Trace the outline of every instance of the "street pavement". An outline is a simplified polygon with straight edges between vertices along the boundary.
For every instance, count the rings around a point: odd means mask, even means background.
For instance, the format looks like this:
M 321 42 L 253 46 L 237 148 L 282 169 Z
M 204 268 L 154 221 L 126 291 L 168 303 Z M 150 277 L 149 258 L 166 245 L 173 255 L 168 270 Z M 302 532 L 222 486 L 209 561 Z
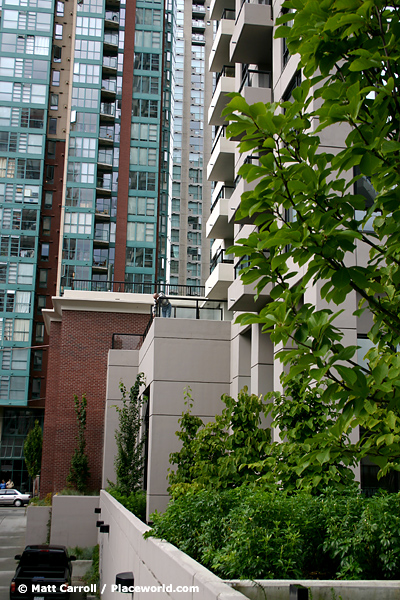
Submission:
M 25 547 L 26 511 L 25 507 L 13 507 L 0 507 L 0 600 L 9 600 L 9 593 L 10 583 L 16 569 L 18 562 L 13 558 L 17 554 L 21 554 Z M 70 600 L 81 600 L 85 597 L 84 593 L 75 592 L 70 595 Z
M 26 508 L 22 507 L 0 507 L 0 600 L 9 600 L 9 589 L 11 580 L 15 572 L 17 561 L 15 561 L 14 556 L 21 553 L 25 546 L 26 512 Z

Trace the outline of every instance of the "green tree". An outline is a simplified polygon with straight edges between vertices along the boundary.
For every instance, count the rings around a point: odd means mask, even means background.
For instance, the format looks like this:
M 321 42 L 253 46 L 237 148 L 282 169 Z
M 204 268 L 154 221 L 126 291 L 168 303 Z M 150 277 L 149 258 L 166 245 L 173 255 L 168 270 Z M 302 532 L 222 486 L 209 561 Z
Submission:
M 41 427 L 38 420 L 35 420 L 34 427 L 29 432 L 24 443 L 24 457 L 28 472 L 32 480 L 34 480 L 36 476 L 40 474 L 41 466 L 42 452 L 43 436 Z
M 223 112 L 229 121 L 227 135 L 240 137 L 239 150 L 259 157 L 258 164 L 244 164 L 238 173 L 248 181 L 257 181 L 256 190 L 243 194 L 238 218 L 252 220 L 258 228 L 247 238 L 239 240 L 233 251 L 238 256 L 248 256 L 249 265 L 242 270 L 242 282 L 256 284 L 257 295 L 268 286 L 271 300 L 258 314 L 243 314 L 238 319 L 242 324 L 260 323 L 277 348 L 277 357 L 286 365 L 281 379 L 285 399 L 291 400 L 291 381 L 298 380 L 297 400 L 306 403 L 310 390 L 316 389 L 328 415 L 338 415 L 324 430 L 310 432 L 309 449 L 298 465 L 297 474 L 311 485 L 320 485 L 310 465 L 325 465 L 339 456 L 345 465 L 368 455 L 380 466 L 379 476 L 400 468 L 400 355 L 398 351 L 400 340 L 400 221 L 399 198 L 400 162 L 400 9 L 398 1 L 364 0 L 286 0 L 283 7 L 289 11 L 278 18 L 277 37 L 285 37 L 291 53 L 299 55 L 303 81 L 293 92 L 293 101 L 250 106 L 237 94 Z M 340 307 L 352 294 L 359 302 L 354 314 L 358 318 L 367 308 L 373 316 L 373 325 L 368 334 L 371 346 L 362 365 L 357 359 L 357 345 L 346 345 L 338 321 Z M 348 131 L 344 149 L 335 154 L 325 152 L 320 139 L 326 144 L 337 125 L 343 125 Z M 376 194 L 369 207 L 364 196 L 354 193 L 354 183 L 362 177 L 370 179 Z M 307 301 L 307 292 L 313 286 L 320 305 Z M 360 441 L 351 443 L 348 433 L 360 427 Z M 354 257 L 365 251 L 366 262 L 356 261 Z
M 256 481 L 260 476 L 258 461 L 266 459 L 270 449 L 270 430 L 263 426 L 262 418 L 267 412 L 267 406 L 259 396 L 248 394 L 245 387 L 238 395 L 238 400 L 224 394 L 221 399 L 225 406 L 221 415 L 217 415 L 214 420 L 204 425 L 199 417 L 191 415 L 192 402 L 189 403 L 189 409 L 183 413 L 180 423 L 181 430 L 176 433 L 182 443 L 182 448 L 179 452 L 170 454 L 170 462 L 178 467 L 175 471 L 170 472 L 169 479 L 171 486 L 171 491 L 174 496 L 186 491 L 186 487 L 181 485 L 189 483 L 214 489 L 218 488 L 235 487 L 243 483 Z
M 86 431 L 86 421 L 87 401 L 86 396 L 84 393 L 81 400 L 79 400 L 77 395 L 74 395 L 74 406 L 77 419 L 78 431 L 76 438 L 77 446 L 71 459 L 71 464 L 67 479 L 67 484 L 82 493 L 86 491 L 88 482 L 90 475 L 90 471 L 88 457 L 86 453 L 86 439 L 85 435 Z
M 127 495 L 142 490 L 144 465 L 144 449 L 145 439 L 141 431 L 143 422 L 142 407 L 146 401 L 146 397 L 140 396 L 140 387 L 145 384 L 145 378 L 143 373 L 139 373 L 136 378 L 135 384 L 131 387 L 128 395 L 127 390 L 123 383 L 120 383 L 120 389 L 122 396 L 122 407 L 116 406 L 119 420 L 119 427 L 115 433 L 115 437 L 117 445 L 117 454 L 115 460 L 116 480 L 116 487 L 121 494 Z

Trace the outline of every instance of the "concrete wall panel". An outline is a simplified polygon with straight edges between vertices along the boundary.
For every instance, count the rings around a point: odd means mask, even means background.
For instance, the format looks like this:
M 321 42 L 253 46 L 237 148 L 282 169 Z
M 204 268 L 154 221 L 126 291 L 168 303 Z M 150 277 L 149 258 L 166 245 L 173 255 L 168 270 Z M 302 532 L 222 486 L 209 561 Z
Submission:
M 99 506 L 99 496 L 58 496 L 53 496 L 52 513 L 52 518 L 50 542 L 52 544 L 64 545 L 68 547 L 89 547 L 97 544 L 96 516 L 94 512 L 94 508 Z

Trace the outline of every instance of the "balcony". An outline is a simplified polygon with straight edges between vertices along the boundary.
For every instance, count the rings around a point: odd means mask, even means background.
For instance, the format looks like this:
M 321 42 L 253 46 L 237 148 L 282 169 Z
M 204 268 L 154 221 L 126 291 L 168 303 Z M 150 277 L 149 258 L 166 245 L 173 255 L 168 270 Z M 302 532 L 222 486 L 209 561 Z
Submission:
M 102 99 L 106 100 L 109 99 L 115 99 L 116 95 L 117 87 L 117 82 L 116 78 L 107 78 L 102 80 L 101 89 L 101 93 Z
M 210 239 L 233 239 L 233 224 L 229 220 L 229 197 L 233 190 L 234 189 L 223 185 L 220 191 L 212 205 L 211 212 L 206 224 L 206 236 Z
M 107 50 L 117 52 L 118 50 L 119 37 L 118 33 L 110 32 L 105 32 L 104 35 L 104 49 Z
M 109 229 L 97 228 L 98 227 L 95 228 L 93 244 L 97 247 L 108 247 L 110 239 L 110 234 Z
M 110 198 L 96 198 L 95 215 L 95 220 L 98 221 L 106 221 L 106 222 L 110 220 L 111 210 L 111 202 Z
M 205 6 L 200 4 L 193 4 L 192 7 L 192 15 L 193 17 L 200 16 L 205 16 L 206 12 Z
M 105 15 L 105 24 L 107 28 L 112 29 L 118 29 L 120 16 L 119 11 L 114 11 L 106 10 Z
M 113 145 L 115 134 L 114 126 L 107 126 L 101 125 L 99 131 L 99 144 L 108 146 Z
M 234 274 L 233 255 L 227 255 L 224 250 L 220 250 L 213 260 L 210 267 L 211 273 L 205 284 L 206 296 L 211 299 L 225 299 L 227 294 L 227 290 L 232 283 L 234 278 Z
M 100 102 L 100 118 L 104 121 L 108 121 L 113 122 L 115 119 L 115 114 L 116 112 L 115 107 L 115 103 Z
M 249 64 L 264 64 L 271 65 L 272 59 L 272 45 L 273 25 L 271 0 L 244 0 L 236 20 L 234 30 L 230 42 L 230 47 L 229 58 L 231 62 Z
M 118 64 L 118 60 L 116 56 L 103 56 L 102 68 L 103 72 L 103 76 L 106 75 L 116 75 L 117 71 Z
M 223 17 L 219 22 L 218 27 L 209 58 L 209 71 L 214 72 L 220 72 L 225 64 L 232 64 L 229 56 L 230 48 L 230 42 L 235 26 L 235 12 L 232 10 L 224 10 Z
M 111 174 L 105 173 L 107 174 L 97 177 L 96 185 L 96 189 L 98 193 L 103 194 L 111 194 L 112 188 L 112 179 Z
M 226 126 L 220 128 L 217 136 L 214 141 L 209 162 L 207 166 L 207 177 L 209 181 L 233 181 L 234 177 L 234 160 L 236 144 L 234 141 L 228 140 L 225 136 L 226 130 Z
M 208 112 L 208 121 L 209 125 L 223 125 L 225 121 L 221 114 L 223 110 L 231 99 L 226 95 L 235 91 L 235 68 L 230 66 L 224 66 L 220 73 L 217 76 L 216 85 Z
M 235 0 L 212 0 L 210 6 L 210 20 L 220 20 L 222 14 L 225 9 L 235 10 Z
M 270 301 L 270 293 L 272 288 L 272 284 L 269 284 L 261 293 L 257 300 L 255 300 L 255 296 L 256 292 L 255 288 L 255 284 L 244 285 L 240 277 L 239 273 L 241 269 L 248 265 L 246 257 L 242 257 L 235 265 L 234 270 L 234 280 L 227 290 L 227 300 L 228 310 L 258 312 Z
M 112 169 L 113 163 L 113 150 L 110 148 L 105 149 L 99 148 L 98 153 L 97 164 L 98 162 L 98 170 L 106 170 L 108 171 Z
M 253 104 L 259 102 L 266 104 L 272 102 L 272 77 L 271 72 L 255 69 L 247 69 L 243 76 L 239 91 L 245 99 L 248 104 Z
M 192 32 L 204 32 L 205 28 L 205 21 L 202 19 L 192 19 Z

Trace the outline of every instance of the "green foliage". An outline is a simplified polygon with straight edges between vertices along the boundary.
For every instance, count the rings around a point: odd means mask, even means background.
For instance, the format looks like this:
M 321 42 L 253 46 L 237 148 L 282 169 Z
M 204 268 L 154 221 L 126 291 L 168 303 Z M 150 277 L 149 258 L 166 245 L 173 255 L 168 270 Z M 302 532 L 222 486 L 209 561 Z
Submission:
M 279 432 L 280 440 L 273 443 L 267 460 L 258 463 L 262 478 L 271 481 L 272 475 L 275 482 L 281 484 L 286 492 L 292 492 L 299 488 L 310 488 L 315 495 L 328 487 L 333 487 L 338 490 L 345 490 L 354 483 L 354 472 L 351 467 L 355 465 L 355 458 L 344 449 L 349 440 L 347 435 L 342 436 L 342 449 L 326 449 L 325 444 L 318 441 L 318 436 L 324 436 L 335 424 L 340 415 L 335 405 L 327 404 L 323 401 L 324 389 L 317 387 L 310 389 L 303 389 L 301 383 L 302 375 L 298 374 L 286 386 L 286 395 L 274 391 L 266 396 L 271 400 L 268 408 L 272 418 L 272 424 Z
M 192 491 L 170 503 L 165 513 L 152 515 L 154 527 L 145 537 L 153 536 L 167 540 L 200 562 L 222 578 L 266 579 L 271 578 L 282 579 L 299 578 L 396 579 L 400 577 L 400 538 L 398 534 L 400 523 L 400 494 L 378 495 L 366 499 L 356 491 L 346 493 L 333 491 L 317 496 L 301 493 L 289 495 L 272 486 L 265 490 L 256 490 L 246 486 L 232 489 L 204 489 L 197 492 Z
M 76 417 L 77 417 L 78 433 L 76 437 L 77 445 L 71 460 L 71 466 L 67 478 L 67 484 L 82 493 L 86 491 L 88 482 L 90 475 L 90 471 L 88 459 L 86 452 L 86 440 L 85 436 L 86 428 L 86 417 L 87 401 L 85 393 L 80 401 L 77 395 L 74 395 L 74 402 Z
M 70 557 L 72 555 L 75 556 L 77 560 L 92 560 L 95 547 L 81 547 L 78 546 L 74 547 L 68 548 L 68 553 Z
M 277 36 L 286 38 L 290 52 L 298 55 L 306 79 L 293 92 L 293 101 L 249 106 L 240 95 L 235 95 L 223 113 L 229 121 L 227 135 L 241 138 L 239 151 L 252 154 L 259 160 L 242 166 L 238 174 L 249 182 L 256 181 L 255 190 L 243 194 L 237 218 L 256 223 L 256 230 L 227 251 L 250 258 L 240 274 L 244 284 L 254 284 L 258 294 L 268 286 L 271 301 L 257 314 L 243 314 L 237 319 L 241 324 L 260 323 L 278 350 L 275 356 L 285 365 L 281 379 L 285 402 L 292 397 L 291 383 L 295 378 L 299 384 L 295 411 L 308 401 L 312 390 L 317 421 L 326 418 L 327 429 L 311 426 L 296 472 L 303 485 L 318 487 L 329 471 L 341 484 L 348 478 L 344 469 L 367 455 L 380 467 L 379 477 L 400 468 L 400 243 L 399 185 L 400 181 L 400 92 L 398 75 L 400 66 L 400 12 L 397 2 L 353 0 L 346 2 L 338 0 L 286 0 L 284 7 L 293 11 L 278 18 Z M 341 304 L 354 302 L 355 318 L 369 310 L 374 323 L 368 334 L 371 346 L 362 365 L 357 356 L 357 345 L 347 345 L 340 323 Z M 348 133 L 344 148 L 333 155 L 323 150 L 339 123 Z M 364 195 L 354 194 L 354 184 L 361 176 L 370 178 L 377 196 L 372 195 L 372 206 L 366 206 Z M 363 433 L 357 443 L 351 441 L 350 432 L 358 428 Z
M 35 420 L 34 427 L 29 432 L 24 443 L 24 457 L 29 475 L 33 480 L 40 472 L 41 466 L 43 438 L 42 429 L 38 420 Z
M 146 495 L 145 491 L 141 490 L 137 490 L 127 495 L 122 494 L 117 488 L 109 488 L 107 491 L 119 502 L 126 508 L 144 522 L 146 518 Z
M 93 546 L 92 559 L 92 565 L 90 569 L 86 572 L 83 578 L 84 583 L 89 586 L 93 584 L 97 586 L 96 589 L 97 590 L 96 595 L 97 598 L 100 598 L 100 582 L 99 559 L 99 545 Z
M 216 415 L 215 420 L 204 425 L 200 418 L 192 415 L 191 411 L 193 403 L 190 395 L 187 409 L 180 420 L 180 430 L 176 434 L 182 442 L 182 450 L 170 455 L 170 462 L 177 466 L 176 472 L 170 471 L 169 478 L 172 496 L 176 496 L 187 490 L 187 484 L 209 487 L 215 489 L 221 487 L 234 487 L 248 481 L 255 481 L 259 476 L 259 469 L 250 464 L 263 459 L 269 449 L 270 431 L 266 428 L 261 427 L 261 417 L 267 413 L 267 405 L 257 395 L 249 395 L 246 388 L 239 393 L 237 401 L 224 394 L 221 399 L 225 406 L 221 415 Z
M 136 378 L 135 384 L 131 387 L 128 397 L 126 388 L 121 381 L 120 386 L 122 397 L 122 407 L 115 406 L 119 419 L 119 428 L 115 431 L 115 436 L 117 447 L 117 454 L 115 460 L 116 477 L 117 481 L 115 485 L 110 484 L 110 488 L 116 488 L 122 495 L 127 496 L 142 489 L 144 462 L 144 445 L 145 441 L 144 436 L 140 437 L 143 420 L 141 413 L 141 408 L 146 401 L 146 397 L 140 397 L 140 386 L 145 383 L 144 373 L 139 373 Z
M 40 498 L 39 496 L 33 497 L 29 500 L 29 505 L 38 506 L 52 506 L 52 499 L 53 495 L 50 491 L 44 498 Z

